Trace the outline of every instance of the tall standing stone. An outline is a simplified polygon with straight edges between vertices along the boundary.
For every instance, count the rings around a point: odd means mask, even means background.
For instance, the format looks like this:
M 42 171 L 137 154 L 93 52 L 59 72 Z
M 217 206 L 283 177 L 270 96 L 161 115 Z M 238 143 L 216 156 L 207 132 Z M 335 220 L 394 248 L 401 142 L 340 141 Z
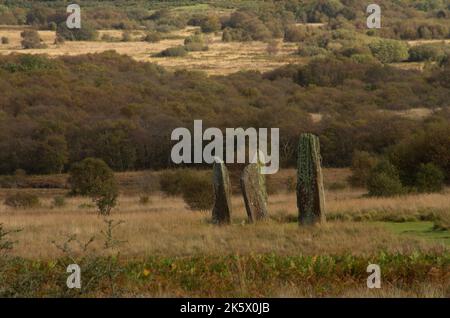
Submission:
M 213 178 L 214 192 L 215 200 L 213 209 L 212 214 L 213 223 L 218 224 L 229 224 L 231 220 L 231 214 L 232 210 L 231 205 L 231 186 L 227 169 L 223 162 L 215 162 L 213 166 Z
M 267 195 L 265 183 L 265 177 L 260 171 L 260 164 L 253 163 L 246 166 L 243 171 L 240 181 L 247 213 L 250 222 L 254 222 L 262 220 L 267 217 Z
M 299 223 L 306 225 L 321 223 L 326 221 L 325 212 L 325 203 L 322 171 L 321 166 L 320 145 L 318 137 L 312 134 L 301 134 L 298 147 L 297 176 L 297 203 L 299 214 Z

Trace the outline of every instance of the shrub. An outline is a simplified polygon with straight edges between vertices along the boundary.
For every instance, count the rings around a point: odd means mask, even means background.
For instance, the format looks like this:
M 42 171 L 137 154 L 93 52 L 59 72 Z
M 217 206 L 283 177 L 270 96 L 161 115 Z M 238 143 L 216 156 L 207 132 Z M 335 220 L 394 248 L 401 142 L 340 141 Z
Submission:
M 161 35 L 157 32 L 148 32 L 143 39 L 146 42 L 152 43 L 156 43 L 160 41 L 161 39 Z
M 383 160 L 375 166 L 372 170 L 367 183 L 367 187 L 369 192 L 369 196 L 392 196 L 399 195 L 404 193 L 404 189 L 399 177 L 398 171 L 389 161 Z
M 325 49 L 320 47 L 308 45 L 300 45 L 298 49 L 297 54 L 303 57 L 310 57 L 320 55 L 327 55 L 328 53 L 329 52 Z
M 180 46 L 171 47 L 164 50 L 157 54 L 156 53 L 156 57 L 182 57 L 187 55 L 187 51 L 185 47 L 180 45 Z
M 1 37 L 1 44 L 9 44 L 9 38 L 7 37 L 3 37 L 5 36 Z
M 124 42 L 129 42 L 133 40 L 131 33 L 128 31 L 124 31 L 122 34 L 122 36 L 121 41 Z
M 98 36 L 98 32 L 91 26 L 84 23 L 80 29 L 69 29 L 66 24 L 66 22 L 63 22 L 58 25 L 56 32 L 56 35 L 61 37 L 66 40 L 71 41 L 91 41 L 96 40 Z
M 378 173 L 371 176 L 369 180 L 367 185 L 369 193 L 369 196 L 379 196 L 377 197 L 392 196 L 399 195 L 403 193 L 403 186 L 398 178 L 393 178 L 389 176 L 385 173 Z
M 192 52 L 201 51 L 208 51 L 209 47 L 201 43 L 190 43 L 186 45 L 185 46 L 186 51 Z
M 55 207 L 62 207 L 66 205 L 66 201 L 64 196 L 55 196 L 53 199 L 53 201 L 52 206 Z
M 387 63 L 400 62 L 407 60 L 409 56 L 407 44 L 400 41 L 384 39 L 383 40 L 379 40 L 368 45 L 372 53 L 377 59 L 383 63 Z
M 210 33 L 218 31 L 221 29 L 221 23 L 219 17 L 215 15 L 209 15 L 209 16 L 203 19 L 200 23 L 200 27 L 203 33 Z
M 11 207 L 16 208 L 32 208 L 40 205 L 39 197 L 33 194 L 22 192 L 17 192 L 17 193 L 10 195 L 8 195 L 5 199 L 4 204 Z
M 70 170 L 69 182 L 71 186 L 71 194 L 85 195 L 91 197 L 98 207 L 100 214 L 105 215 L 109 215 L 111 210 L 115 205 L 118 197 L 118 187 L 113 172 L 103 160 L 94 158 L 87 158 L 82 161 L 73 165 Z
M 334 182 L 332 183 L 328 186 L 328 190 L 334 191 L 341 190 L 345 189 L 347 187 L 346 183 L 340 182 Z
M 204 173 L 191 173 L 186 175 L 182 182 L 182 196 L 184 201 L 188 204 L 189 208 L 193 210 L 197 210 L 206 211 L 211 209 L 213 205 L 214 201 L 214 196 L 213 192 L 212 179 L 208 174 Z
M 200 34 L 195 34 L 188 37 L 184 39 L 185 49 L 188 51 L 207 51 L 208 47 L 205 43 L 204 37 Z
M 356 186 L 365 186 L 368 182 L 371 171 L 375 166 L 378 160 L 369 153 L 365 151 L 355 151 L 352 157 L 352 161 L 351 170 L 352 174 L 349 180 L 351 185 Z
M 150 203 L 150 199 L 149 195 L 145 194 L 141 195 L 140 195 L 139 199 L 139 203 L 143 205 L 146 205 Z
M 160 176 L 160 188 L 162 192 L 166 195 L 170 196 L 174 196 L 181 195 L 182 191 L 182 181 L 185 175 L 190 171 L 182 169 L 184 170 L 168 171 L 163 171 Z
M 441 191 L 443 189 L 445 176 L 441 169 L 432 163 L 428 163 L 426 164 L 421 164 L 417 173 L 416 178 L 416 186 L 419 192 L 426 192 L 428 193 Z
M 413 47 L 409 49 L 409 61 L 415 62 L 426 61 L 441 61 L 445 56 L 445 50 L 437 45 L 419 45 Z
M 41 49 L 46 47 L 46 46 L 42 41 L 37 31 L 35 30 L 26 30 L 20 33 L 22 38 L 21 44 L 24 49 Z
M 167 195 L 172 196 L 181 195 L 186 203 L 187 203 L 190 209 L 195 210 L 207 210 L 211 208 L 214 201 L 212 183 L 212 177 L 209 172 L 201 171 L 195 171 L 184 169 L 171 171 L 164 171 L 160 177 L 160 187 L 162 192 Z

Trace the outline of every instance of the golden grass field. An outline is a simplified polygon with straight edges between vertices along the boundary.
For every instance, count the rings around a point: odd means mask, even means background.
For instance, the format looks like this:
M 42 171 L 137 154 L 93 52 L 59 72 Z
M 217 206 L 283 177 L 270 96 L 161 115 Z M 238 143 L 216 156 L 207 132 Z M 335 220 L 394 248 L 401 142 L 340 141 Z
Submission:
M 133 191 L 122 191 L 118 205 L 112 212 L 112 219 L 125 221 L 117 230 L 117 239 L 128 241 L 120 249 L 121 254 L 131 256 L 153 255 L 178 256 L 268 253 L 273 252 L 283 255 L 297 255 L 340 254 L 371 255 L 380 251 L 408 253 L 415 251 L 435 251 L 448 252 L 448 245 L 415 236 L 400 236 L 391 232 L 377 222 L 353 222 L 360 216 L 369 213 L 373 216 L 390 214 L 405 217 L 432 212 L 450 215 L 450 188 L 441 193 L 413 195 L 390 198 L 369 198 L 364 196 L 365 190 L 348 188 L 334 191 L 326 190 L 327 212 L 331 220 L 326 225 L 308 228 L 299 227 L 296 221 L 297 210 L 295 193 L 283 191 L 269 196 L 269 206 L 270 220 L 261 224 L 247 224 L 243 198 L 237 194 L 233 196 L 232 226 L 218 227 L 210 224 L 210 212 L 190 211 L 181 198 L 165 196 L 158 192 L 151 195 L 149 204 L 140 204 L 137 184 L 131 184 L 130 179 L 138 179 L 142 172 L 118 174 L 121 184 L 131 187 Z M 62 243 L 67 236 L 75 233 L 82 242 L 95 235 L 94 248 L 101 250 L 100 231 L 105 228 L 103 218 L 99 216 L 88 198 L 72 197 L 67 198 L 66 206 L 59 208 L 53 207 L 52 199 L 56 195 L 66 193 L 65 189 L 23 189 L 19 191 L 33 191 L 41 197 L 41 207 L 32 209 L 16 209 L 3 205 L 3 198 L 17 189 L 3 189 L 0 193 L 0 222 L 11 228 L 20 228 L 24 230 L 14 235 L 18 242 L 12 254 L 28 258 L 45 259 L 60 256 L 60 252 L 51 241 Z M 325 184 L 344 182 L 348 174 L 348 169 L 325 169 Z M 282 179 L 294 175 L 294 170 L 283 170 L 275 183 L 281 187 Z
M 126 54 L 139 61 L 153 62 L 170 69 L 178 69 L 201 70 L 211 75 L 223 75 L 245 70 L 252 70 L 267 71 L 289 63 L 301 63 L 306 60 L 292 54 L 296 51 L 297 47 L 296 43 L 284 43 L 280 38 L 278 46 L 279 50 L 275 55 L 270 55 L 267 51 L 267 43 L 261 42 L 236 42 L 226 43 L 221 41 L 221 33 L 209 36 L 208 45 L 210 50 L 203 52 L 191 52 L 185 57 L 157 58 L 151 56 L 167 48 L 184 44 L 184 38 L 194 33 L 198 29 L 194 27 L 189 27 L 183 30 L 172 32 L 169 36 L 158 43 L 147 43 L 139 40 L 144 33 L 140 31 L 132 31 L 132 36 L 136 41 L 125 42 L 85 41 L 73 42 L 67 41 L 63 44 L 54 45 L 55 31 L 38 31 L 43 41 L 48 47 L 44 49 L 31 49 L 25 50 L 21 48 L 20 28 L 0 28 L 0 37 L 4 36 L 9 38 L 10 44 L 0 45 L 0 54 L 20 53 L 39 54 L 48 54 L 49 56 L 76 55 L 114 50 L 121 54 Z M 98 32 L 100 40 L 104 33 L 120 39 L 123 31 L 113 30 L 103 30 Z

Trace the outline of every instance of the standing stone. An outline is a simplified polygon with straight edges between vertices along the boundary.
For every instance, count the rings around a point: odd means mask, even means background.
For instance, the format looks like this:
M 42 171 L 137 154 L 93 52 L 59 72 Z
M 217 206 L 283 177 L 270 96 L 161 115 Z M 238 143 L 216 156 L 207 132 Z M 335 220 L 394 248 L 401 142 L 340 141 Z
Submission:
M 213 223 L 218 224 L 229 224 L 231 220 L 230 216 L 232 211 L 231 206 L 231 187 L 228 172 L 226 167 L 223 162 L 215 162 L 213 166 L 213 180 L 215 201 L 212 213 L 212 217 Z
M 302 134 L 300 137 L 298 149 L 297 174 L 297 203 L 299 214 L 299 223 L 306 225 L 321 223 L 326 221 L 325 212 L 325 203 L 323 181 L 321 166 L 320 145 L 318 137 L 312 134 Z
M 260 173 L 260 164 L 253 163 L 246 166 L 243 171 L 240 181 L 245 203 L 247 213 L 248 217 L 250 223 L 262 220 L 267 217 L 267 194 L 265 184 L 265 176 Z

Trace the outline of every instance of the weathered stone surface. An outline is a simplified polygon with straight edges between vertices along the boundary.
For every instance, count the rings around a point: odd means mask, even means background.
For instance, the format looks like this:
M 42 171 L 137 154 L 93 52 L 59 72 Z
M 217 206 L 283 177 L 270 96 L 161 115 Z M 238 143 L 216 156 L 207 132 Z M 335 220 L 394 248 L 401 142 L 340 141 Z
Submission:
M 231 187 L 228 172 L 226 167 L 224 163 L 220 162 L 215 162 L 213 166 L 213 180 L 215 201 L 212 213 L 212 217 L 213 223 L 218 224 L 229 224 L 231 220 L 231 214 L 232 210 L 231 205 Z
M 299 223 L 306 225 L 326 222 L 325 209 L 325 202 L 322 171 L 321 168 L 321 162 L 319 138 L 317 136 L 310 134 L 302 134 L 300 137 L 298 149 L 297 174 L 297 203 L 299 214 Z
M 263 220 L 267 217 L 267 194 L 265 184 L 265 176 L 260 173 L 260 165 L 256 164 L 250 164 L 245 167 L 242 173 L 240 181 L 249 222 L 254 222 L 258 221 Z

